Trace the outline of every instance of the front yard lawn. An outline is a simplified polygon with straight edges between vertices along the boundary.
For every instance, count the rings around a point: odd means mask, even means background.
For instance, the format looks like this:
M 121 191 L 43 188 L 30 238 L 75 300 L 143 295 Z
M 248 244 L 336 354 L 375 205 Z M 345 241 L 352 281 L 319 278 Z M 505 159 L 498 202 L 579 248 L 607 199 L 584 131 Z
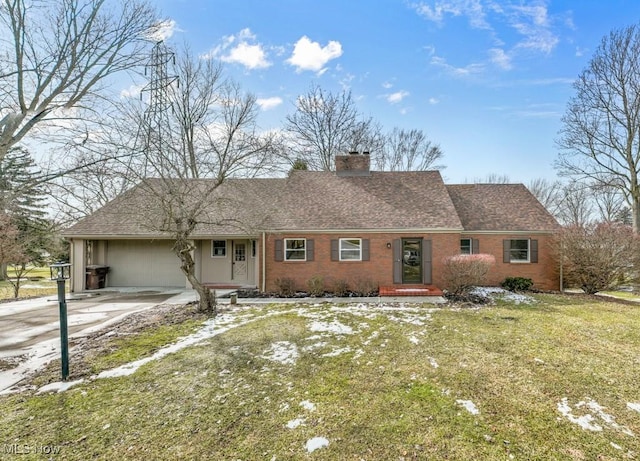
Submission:
M 200 342 L 140 365 L 135 373 L 121 369 L 101 379 L 87 380 L 61 393 L 23 393 L 0 397 L 0 459 L 11 450 L 30 448 L 20 459 L 43 459 L 42 449 L 58 450 L 52 459 L 73 459 L 358 460 L 470 459 L 509 460 L 611 460 L 640 458 L 640 388 L 638 384 L 640 357 L 640 307 L 583 296 L 535 295 L 535 302 L 515 304 L 506 298 L 494 306 L 467 308 L 397 305 L 274 305 L 228 309 L 199 333 Z

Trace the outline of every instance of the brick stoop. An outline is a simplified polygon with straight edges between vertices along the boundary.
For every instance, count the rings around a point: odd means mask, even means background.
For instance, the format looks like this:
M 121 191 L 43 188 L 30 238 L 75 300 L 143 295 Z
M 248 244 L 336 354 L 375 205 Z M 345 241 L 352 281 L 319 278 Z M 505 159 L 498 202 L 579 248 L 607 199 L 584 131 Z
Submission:
M 379 289 L 379 296 L 443 296 L 442 290 L 432 285 L 396 285 L 394 286 L 381 286 Z

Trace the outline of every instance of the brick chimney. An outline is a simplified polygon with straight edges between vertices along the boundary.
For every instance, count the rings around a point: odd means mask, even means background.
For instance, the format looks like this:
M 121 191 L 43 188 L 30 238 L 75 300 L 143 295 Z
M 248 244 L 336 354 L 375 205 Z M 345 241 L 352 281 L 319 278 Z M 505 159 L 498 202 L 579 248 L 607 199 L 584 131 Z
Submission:
M 368 150 L 361 153 L 352 150 L 349 154 L 343 155 L 335 155 L 335 164 L 337 176 L 370 176 L 370 156 Z

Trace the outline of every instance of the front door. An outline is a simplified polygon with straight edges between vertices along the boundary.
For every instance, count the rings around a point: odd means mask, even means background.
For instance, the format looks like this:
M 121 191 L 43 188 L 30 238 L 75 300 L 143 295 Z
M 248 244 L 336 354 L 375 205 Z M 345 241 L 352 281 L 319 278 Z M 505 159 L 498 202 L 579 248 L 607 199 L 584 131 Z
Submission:
M 232 241 L 232 281 L 246 281 L 248 274 L 247 249 L 247 245 L 245 241 L 240 242 L 238 241 Z
M 419 284 L 423 282 L 422 263 L 423 259 L 422 254 L 422 239 L 416 238 L 407 238 L 402 240 L 402 283 L 409 284 Z

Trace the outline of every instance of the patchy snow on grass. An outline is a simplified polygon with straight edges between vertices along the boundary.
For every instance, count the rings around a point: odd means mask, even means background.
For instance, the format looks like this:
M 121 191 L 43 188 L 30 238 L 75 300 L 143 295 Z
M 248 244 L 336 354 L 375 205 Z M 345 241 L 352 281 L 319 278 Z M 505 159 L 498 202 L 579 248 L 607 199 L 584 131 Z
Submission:
M 285 341 L 277 341 L 279 342 L 272 343 L 271 346 L 261 357 L 268 360 L 278 362 L 284 364 L 291 365 L 295 364 L 299 356 L 297 346 L 291 342 Z
M 328 332 L 340 335 L 349 335 L 354 334 L 353 329 L 349 326 L 342 323 L 337 320 L 332 320 L 331 322 L 313 321 L 309 326 L 310 331 L 315 332 Z
M 415 345 L 418 345 L 420 342 L 420 340 L 414 336 L 412 335 L 408 337 L 409 341 Z
M 498 298 L 503 300 L 512 302 L 517 305 L 520 304 L 534 304 L 536 300 L 529 296 L 522 294 L 512 292 L 499 287 L 475 287 L 471 292 L 472 294 L 489 298 Z
M 575 404 L 575 409 L 580 410 L 584 409 L 593 413 L 586 413 L 580 416 L 575 416 L 573 413 L 574 411 L 569 404 L 566 396 L 557 405 L 558 411 L 571 422 L 580 426 L 584 429 L 598 432 L 603 430 L 603 425 L 622 432 L 627 435 L 634 436 L 634 433 L 627 428 L 616 423 L 614 417 L 604 412 L 604 408 L 595 401 L 589 398 L 584 401 L 580 401 Z M 601 419 L 600 424 L 598 424 L 597 419 Z
M 316 450 L 325 447 L 329 446 L 329 442 L 326 438 L 322 437 L 315 437 L 307 441 L 305 446 L 308 453 L 311 453 Z
M 44 386 L 40 388 L 36 393 L 39 394 L 49 392 L 55 392 L 59 393 L 63 392 L 72 387 L 85 381 L 82 379 L 78 380 L 69 382 L 55 382 Z
M 315 411 L 316 407 L 315 404 L 307 400 L 305 400 L 301 402 L 298 404 L 306 410 L 311 411 Z
M 434 368 L 438 368 L 439 366 L 435 359 L 432 357 L 428 357 L 430 365 Z
M 294 429 L 304 424 L 305 421 L 304 418 L 297 418 L 292 420 L 291 420 L 286 424 L 287 428 L 292 429 Z
M 346 353 L 351 352 L 351 348 L 347 346 L 348 347 L 340 348 L 335 348 L 330 352 L 323 354 L 322 353 L 322 357 L 333 357 Z
M 425 321 L 430 319 L 430 315 L 425 313 L 426 317 L 421 315 L 414 315 L 406 313 L 403 313 L 403 315 L 392 315 L 388 314 L 386 315 L 389 320 L 394 321 L 400 323 L 405 323 L 419 326 L 423 326 Z
M 467 411 L 473 415 L 478 415 L 480 412 L 476 406 L 472 401 L 468 400 L 463 400 L 459 399 L 455 401 L 457 403 L 467 410 Z
M 640 403 L 634 403 L 628 402 L 627 404 L 627 408 L 635 411 L 640 412 Z

